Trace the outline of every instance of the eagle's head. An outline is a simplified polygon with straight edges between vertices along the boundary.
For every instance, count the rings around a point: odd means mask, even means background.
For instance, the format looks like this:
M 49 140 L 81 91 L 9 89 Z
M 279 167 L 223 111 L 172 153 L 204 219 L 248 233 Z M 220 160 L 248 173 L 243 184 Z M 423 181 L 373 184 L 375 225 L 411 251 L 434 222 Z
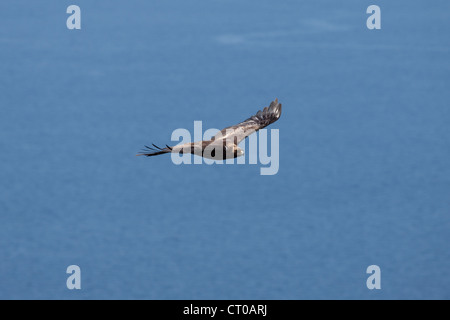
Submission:
M 237 146 L 234 146 L 233 151 L 234 152 L 234 156 L 235 158 L 237 157 L 244 156 L 245 152 L 244 154 L 244 150 L 243 150 Z

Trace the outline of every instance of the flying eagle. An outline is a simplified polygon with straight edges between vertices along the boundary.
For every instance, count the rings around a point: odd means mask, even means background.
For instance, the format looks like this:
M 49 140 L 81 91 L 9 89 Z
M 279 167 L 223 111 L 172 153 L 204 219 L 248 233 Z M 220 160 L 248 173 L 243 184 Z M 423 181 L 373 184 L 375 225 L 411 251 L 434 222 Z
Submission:
M 270 105 L 244 121 L 236 125 L 228 127 L 222 130 L 209 140 L 187 143 L 171 147 L 167 145 L 164 149 L 152 144 L 154 148 L 146 146 L 142 153 L 137 154 L 149 157 L 172 152 L 177 153 L 190 153 L 207 158 L 217 160 L 222 160 L 239 157 L 244 155 L 244 151 L 237 145 L 248 136 L 278 120 L 281 115 L 282 106 L 276 98 Z

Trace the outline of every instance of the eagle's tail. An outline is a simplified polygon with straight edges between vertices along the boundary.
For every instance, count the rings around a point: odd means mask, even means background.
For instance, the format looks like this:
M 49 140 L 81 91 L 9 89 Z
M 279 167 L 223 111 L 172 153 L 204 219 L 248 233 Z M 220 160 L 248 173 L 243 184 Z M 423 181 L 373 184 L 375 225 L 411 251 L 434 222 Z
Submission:
M 147 146 L 139 153 L 138 152 L 137 156 L 145 156 L 149 157 L 172 152 L 172 147 L 170 147 L 167 145 L 166 144 L 166 148 L 161 148 L 153 144 L 152 144 L 154 148 Z

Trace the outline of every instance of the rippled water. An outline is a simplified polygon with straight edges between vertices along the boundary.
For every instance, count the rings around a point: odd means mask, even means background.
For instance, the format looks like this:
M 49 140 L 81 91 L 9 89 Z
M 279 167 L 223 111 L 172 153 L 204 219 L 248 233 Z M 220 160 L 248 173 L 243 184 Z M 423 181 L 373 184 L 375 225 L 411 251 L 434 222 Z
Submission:
M 66 29 L 66 9 L 70 2 L 52 1 L 1 1 L 0 10 L 0 298 L 125 299 L 385 299 L 450 298 L 448 272 L 450 265 L 450 179 L 449 82 L 450 78 L 449 1 L 409 1 L 408 5 L 376 0 L 382 11 L 382 29 L 369 31 L 366 27 L 368 1 L 301 1 L 152 1 L 76 1 L 82 12 L 82 30 Z M 194 120 L 203 120 L 203 128 L 222 128 L 243 120 L 277 97 L 283 104 L 283 117 L 269 128 L 280 129 L 280 171 L 274 176 L 260 176 L 260 165 L 174 165 L 168 156 L 140 158 L 134 155 L 145 144 L 169 144 L 172 131 L 178 127 L 192 130 Z M 66 267 L 73 264 L 81 266 L 82 290 L 70 292 L 66 287 Z M 366 267 L 374 264 L 381 267 L 381 290 L 366 289 Z

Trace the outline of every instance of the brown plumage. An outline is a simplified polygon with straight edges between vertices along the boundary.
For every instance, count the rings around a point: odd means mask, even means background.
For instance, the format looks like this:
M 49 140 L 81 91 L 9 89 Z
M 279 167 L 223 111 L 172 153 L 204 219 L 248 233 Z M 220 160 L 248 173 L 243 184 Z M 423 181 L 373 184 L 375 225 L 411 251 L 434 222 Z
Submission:
M 205 140 L 191 143 L 187 143 L 171 147 L 167 145 L 164 149 L 152 144 L 154 148 L 146 146 L 145 150 L 138 154 L 149 157 L 171 152 L 182 153 L 190 153 L 211 159 L 220 160 L 231 158 L 235 158 L 244 155 L 243 150 L 238 147 L 239 143 L 251 134 L 261 129 L 266 127 L 279 119 L 281 115 L 282 106 L 276 98 L 270 105 L 244 121 L 236 125 L 225 128 L 218 133 L 210 140 Z

